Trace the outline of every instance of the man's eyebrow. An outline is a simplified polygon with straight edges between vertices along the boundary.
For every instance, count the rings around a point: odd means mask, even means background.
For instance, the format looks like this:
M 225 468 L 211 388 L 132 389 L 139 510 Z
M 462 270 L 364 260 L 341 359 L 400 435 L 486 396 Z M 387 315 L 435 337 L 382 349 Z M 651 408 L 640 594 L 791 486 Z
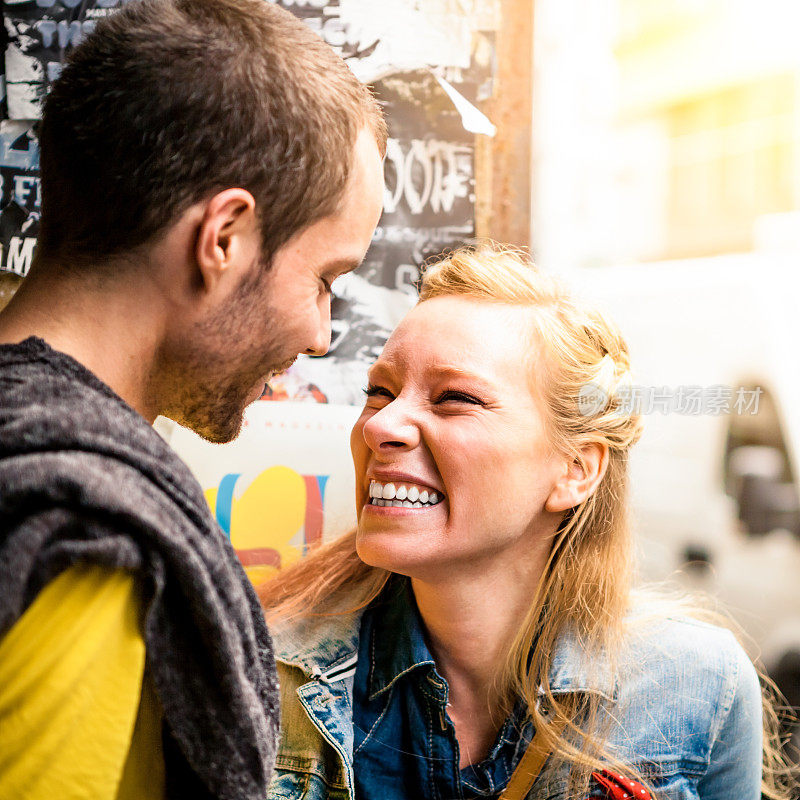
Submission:
M 340 259 L 336 259 L 325 263 L 321 271 L 326 273 L 335 272 L 342 274 L 354 271 L 356 269 L 363 263 L 363 259 L 353 258 L 344 258 Z

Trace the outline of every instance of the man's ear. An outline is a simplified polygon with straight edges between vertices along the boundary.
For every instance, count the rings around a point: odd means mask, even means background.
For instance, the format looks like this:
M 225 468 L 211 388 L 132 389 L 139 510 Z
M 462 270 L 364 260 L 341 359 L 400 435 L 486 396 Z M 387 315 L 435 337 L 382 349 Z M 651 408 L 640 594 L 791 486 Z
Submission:
M 582 448 L 578 456 L 564 464 L 564 471 L 557 481 L 545 503 L 545 510 L 552 512 L 563 512 L 578 505 L 588 498 L 596 489 L 604 475 L 608 464 L 608 446 L 600 443 L 592 443 Z
M 195 247 L 195 257 L 203 285 L 208 290 L 215 288 L 222 280 L 232 275 L 238 276 L 242 269 L 248 269 L 257 255 L 260 247 L 260 232 L 255 207 L 255 201 L 251 193 L 241 188 L 231 188 L 214 195 L 207 203 L 198 231 Z

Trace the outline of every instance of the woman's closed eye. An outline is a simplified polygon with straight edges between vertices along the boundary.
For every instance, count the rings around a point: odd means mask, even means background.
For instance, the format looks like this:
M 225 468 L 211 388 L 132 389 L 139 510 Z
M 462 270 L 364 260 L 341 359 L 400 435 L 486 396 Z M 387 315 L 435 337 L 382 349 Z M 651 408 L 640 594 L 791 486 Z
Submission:
M 475 405 L 484 405 L 483 401 L 471 395 L 461 391 L 455 390 L 444 390 L 438 397 L 436 403 L 450 402 L 463 403 Z
M 362 390 L 366 396 L 365 401 L 365 406 L 370 408 L 377 409 L 382 408 L 390 403 L 394 399 L 394 395 L 386 388 L 378 385 L 370 384 Z
M 465 392 L 457 390 L 448 389 L 441 392 L 434 400 L 435 404 L 450 403 L 459 403 L 482 406 L 486 404 L 480 399 Z M 390 400 L 394 400 L 394 395 L 385 387 L 372 384 L 363 389 L 367 398 L 380 397 L 384 397 Z
M 367 397 L 383 396 L 392 399 L 394 397 L 389 390 L 384 387 L 370 384 L 362 390 Z

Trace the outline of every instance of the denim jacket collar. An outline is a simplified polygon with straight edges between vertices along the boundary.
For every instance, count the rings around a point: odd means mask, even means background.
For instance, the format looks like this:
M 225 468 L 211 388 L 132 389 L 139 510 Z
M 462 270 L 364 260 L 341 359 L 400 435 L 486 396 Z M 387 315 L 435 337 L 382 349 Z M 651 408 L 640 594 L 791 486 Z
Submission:
M 611 665 L 604 654 L 589 653 L 573 630 L 568 629 L 562 632 L 557 639 L 554 656 L 552 660 L 549 677 L 552 694 L 585 693 L 596 693 L 614 702 L 617 698 L 618 692 L 617 681 L 612 671 Z
M 351 667 L 355 667 L 361 618 L 363 609 L 348 613 L 337 613 L 293 621 L 270 628 L 276 660 L 299 668 L 312 679 L 330 680 L 329 676 Z
M 390 688 L 398 679 L 422 667 L 435 668 L 435 663 L 424 639 L 423 628 L 413 595 L 406 581 L 391 590 L 385 595 L 386 608 L 383 614 L 382 627 L 388 631 L 396 631 L 395 640 L 392 647 L 382 647 L 375 640 L 375 630 L 371 649 L 371 662 L 369 676 L 369 696 L 373 699 Z
M 278 661 L 300 668 L 312 679 L 321 679 L 326 682 L 349 676 L 355 667 L 362 609 L 348 613 L 335 613 L 294 622 L 272 629 L 275 656 Z M 553 694 L 594 693 L 613 701 L 617 698 L 618 686 L 607 659 L 598 657 L 596 653 L 588 653 L 574 631 L 566 630 L 558 638 L 550 672 L 550 687 Z M 402 639 L 396 651 L 397 658 L 379 659 L 371 679 L 371 693 L 378 693 L 389 687 L 403 672 L 422 664 L 432 663 L 423 642 L 412 637 Z M 408 636 L 408 626 L 396 629 L 401 636 Z

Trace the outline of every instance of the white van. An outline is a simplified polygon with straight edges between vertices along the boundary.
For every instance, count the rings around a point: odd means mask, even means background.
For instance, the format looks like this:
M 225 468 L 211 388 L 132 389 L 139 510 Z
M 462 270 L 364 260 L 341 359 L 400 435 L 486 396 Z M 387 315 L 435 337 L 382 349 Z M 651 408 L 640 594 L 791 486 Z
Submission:
M 569 276 L 578 291 L 599 300 L 620 325 L 632 351 L 634 383 L 662 394 L 692 387 L 718 397 L 727 393 L 729 410 L 706 408 L 705 413 L 668 413 L 655 409 L 645 416 L 645 433 L 632 454 L 632 493 L 642 576 L 652 580 L 672 579 L 689 588 L 702 590 L 719 597 L 754 641 L 767 668 L 793 705 L 800 706 L 800 278 L 800 259 L 761 253 L 706 259 L 576 271 Z

